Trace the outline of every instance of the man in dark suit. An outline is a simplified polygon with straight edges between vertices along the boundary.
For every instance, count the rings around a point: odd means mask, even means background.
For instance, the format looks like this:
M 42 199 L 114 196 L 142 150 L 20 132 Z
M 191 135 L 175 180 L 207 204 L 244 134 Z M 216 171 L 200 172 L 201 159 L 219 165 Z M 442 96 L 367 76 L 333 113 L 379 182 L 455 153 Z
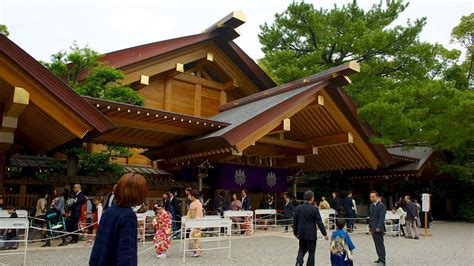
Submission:
M 242 190 L 241 195 L 242 193 L 242 200 L 241 198 L 242 208 L 244 210 L 250 210 L 251 208 L 251 206 L 249 200 L 247 196 L 247 190 L 243 189 L 245 190 Z
M 384 205 L 381 201 L 376 191 L 372 191 L 370 194 L 370 199 L 372 203 L 369 208 L 369 231 L 372 235 L 376 249 L 377 254 L 378 258 L 374 263 L 380 263 L 385 265 L 386 261 L 385 248 L 384 243 L 385 221 L 386 209 Z
M 284 216 L 285 232 L 288 232 L 288 225 L 290 225 L 292 224 L 295 207 L 293 205 L 290 200 L 290 198 L 286 193 L 284 196 L 284 202 L 285 200 L 284 207 Z
M 68 208 L 72 211 L 71 212 L 69 219 L 69 226 L 68 231 L 70 232 L 74 232 L 72 235 L 72 239 L 67 243 L 69 244 L 73 244 L 78 242 L 78 226 L 79 220 L 81 216 L 82 205 L 86 203 L 87 200 L 84 194 L 81 190 L 81 185 L 79 184 L 74 184 L 73 189 L 74 194 L 73 197 L 76 201 Z
M 352 193 L 353 192 L 349 191 L 346 196 L 343 200 L 343 207 L 345 215 L 346 221 L 347 230 L 348 232 L 352 232 L 353 231 L 353 227 L 355 215 L 353 208 Z
M 293 224 L 294 235 L 299 239 L 299 248 L 296 265 L 303 265 L 303 258 L 308 251 L 308 257 L 307 264 L 308 266 L 315 265 L 315 255 L 317 235 L 316 223 L 323 235 L 325 240 L 329 240 L 320 215 L 319 209 L 313 206 L 314 198 L 314 193 L 309 190 L 304 192 L 304 197 L 305 203 L 295 208 L 295 214 Z
M 172 189 L 169 192 L 170 197 L 169 201 L 171 213 L 173 221 L 172 223 L 173 231 L 174 232 L 178 231 L 180 227 L 181 216 L 181 210 L 180 208 L 178 199 L 176 197 L 176 190 Z

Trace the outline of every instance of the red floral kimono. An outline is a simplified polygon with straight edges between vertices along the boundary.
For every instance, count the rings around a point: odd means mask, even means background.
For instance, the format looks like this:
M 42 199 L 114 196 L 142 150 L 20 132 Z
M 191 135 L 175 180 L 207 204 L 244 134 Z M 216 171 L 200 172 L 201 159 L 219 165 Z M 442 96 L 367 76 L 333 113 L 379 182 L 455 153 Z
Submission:
M 159 254 L 165 253 L 169 247 L 171 239 L 170 236 L 172 233 L 172 218 L 170 213 L 161 208 L 157 212 L 156 218 L 153 219 L 152 224 L 156 231 L 155 235 L 153 239 L 153 242 L 156 248 L 156 253 Z

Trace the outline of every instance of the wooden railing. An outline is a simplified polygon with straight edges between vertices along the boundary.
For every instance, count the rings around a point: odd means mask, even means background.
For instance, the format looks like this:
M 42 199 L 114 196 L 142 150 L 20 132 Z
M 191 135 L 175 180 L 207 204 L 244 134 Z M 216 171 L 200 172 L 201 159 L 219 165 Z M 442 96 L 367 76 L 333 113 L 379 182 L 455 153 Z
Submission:
M 36 202 L 39 197 L 39 195 L 35 194 L 26 194 L 24 198 L 23 205 L 19 194 L 10 194 L 6 193 L 3 197 L 4 201 L 4 206 L 13 206 L 17 208 L 26 209 L 30 209 L 36 207 Z

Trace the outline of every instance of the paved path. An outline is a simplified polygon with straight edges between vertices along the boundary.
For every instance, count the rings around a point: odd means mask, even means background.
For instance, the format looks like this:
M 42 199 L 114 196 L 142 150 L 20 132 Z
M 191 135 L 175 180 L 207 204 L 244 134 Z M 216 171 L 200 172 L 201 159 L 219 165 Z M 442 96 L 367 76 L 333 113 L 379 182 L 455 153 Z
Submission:
M 388 265 L 474 265 L 474 224 L 442 222 L 434 222 L 433 237 L 423 237 L 419 240 L 412 240 L 387 236 L 385 240 L 387 252 Z M 291 233 L 259 231 L 252 237 L 237 237 L 232 240 L 232 259 L 227 259 L 227 250 L 215 250 L 203 252 L 200 258 L 186 257 L 186 264 L 197 265 L 294 265 L 297 248 L 297 241 Z M 83 246 L 84 241 L 79 244 L 70 245 L 65 248 L 56 247 L 48 248 L 39 248 L 39 243 L 30 244 L 27 264 L 32 265 L 87 265 L 91 248 Z M 355 265 L 372 265 L 376 257 L 375 249 L 371 238 L 363 233 L 355 233 L 351 236 L 357 248 L 355 254 Z M 182 255 L 179 251 L 179 241 L 173 241 L 169 253 L 169 258 L 161 260 L 157 259 L 152 249 L 139 256 L 139 265 L 182 265 Z M 319 240 L 317 248 L 317 265 L 329 265 L 329 245 L 327 241 Z M 22 257 L 0 256 L 0 262 L 10 265 L 20 265 Z M 140 251 L 152 245 L 148 244 L 144 247 L 140 245 Z

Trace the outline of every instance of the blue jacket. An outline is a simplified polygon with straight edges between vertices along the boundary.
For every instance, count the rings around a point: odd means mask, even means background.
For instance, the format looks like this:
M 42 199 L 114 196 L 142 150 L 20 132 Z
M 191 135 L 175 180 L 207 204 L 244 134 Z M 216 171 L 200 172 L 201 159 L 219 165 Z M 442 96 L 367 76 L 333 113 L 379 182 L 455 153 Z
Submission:
M 106 210 L 102 215 L 96 238 L 89 261 L 89 265 L 137 265 L 137 219 L 136 215 L 131 208 L 114 205 Z
M 384 204 L 381 202 L 377 202 L 375 206 L 372 202 L 370 205 L 369 210 L 369 228 L 371 229 L 372 233 L 376 233 L 376 229 L 380 229 L 380 233 L 385 231 L 385 220 L 386 210 Z

